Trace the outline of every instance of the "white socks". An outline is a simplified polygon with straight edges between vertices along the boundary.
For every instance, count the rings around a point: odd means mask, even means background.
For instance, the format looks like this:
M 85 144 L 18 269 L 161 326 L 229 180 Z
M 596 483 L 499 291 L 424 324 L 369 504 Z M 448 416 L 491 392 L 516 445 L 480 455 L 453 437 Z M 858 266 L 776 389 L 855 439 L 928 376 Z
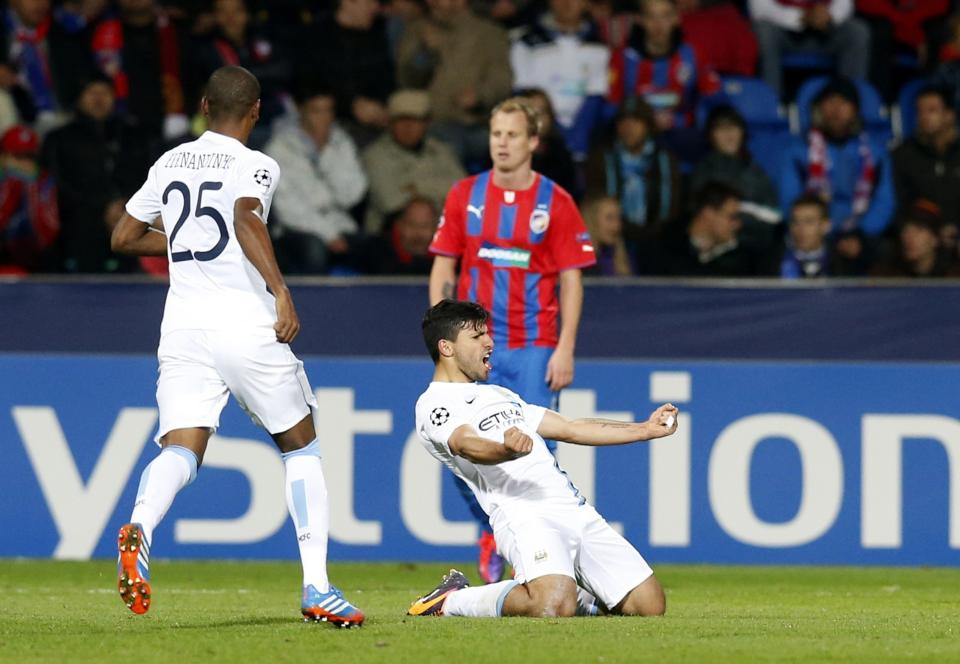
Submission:
M 141 525 L 148 544 L 152 542 L 152 534 L 155 528 L 161 521 L 172 504 L 178 492 L 196 478 L 198 463 L 196 455 L 190 450 L 181 446 L 169 445 L 143 470 L 134 507 L 130 520 Z
M 303 586 L 312 585 L 321 593 L 328 592 L 329 586 L 326 564 L 329 520 L 327 491 L 320 458 L 319 441 L 315 440 L 304 448 L 282 454 L 286 472 L 286 498 L 288 509 L 295 524 L 303 570 Z
M 498 617 L 502 615 L 502 608 L 504 600 L 511 590 L 519 584 L 513 580 L 505 580 L 497 583 L 473 587 L 469 587 L 453 592 L 446 598 L 443 608 L 443 615 L 448 616 L 479 617 Z
M 596 616 L 600 614 L 600 608 L 596 597 L 581 587 L 578 586 L 577 604 L 576 613 L 577 616 Z

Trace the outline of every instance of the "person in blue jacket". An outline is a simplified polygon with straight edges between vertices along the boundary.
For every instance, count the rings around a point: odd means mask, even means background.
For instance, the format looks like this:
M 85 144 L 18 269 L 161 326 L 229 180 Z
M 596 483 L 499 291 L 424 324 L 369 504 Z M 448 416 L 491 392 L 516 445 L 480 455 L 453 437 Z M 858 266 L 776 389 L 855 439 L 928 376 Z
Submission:
M 779 183 L 779 192 L 782 209 L 787 209 L 802 193 L 818 194 L 828 205 L 832 233 L 837 240 L 837 252 L 847 259 L 855 259 L 865 250 L 864 240 L 871 243 L 887 229 L 895 209 L 891 162 L 886 147 L 874 140 L 863 129 L 859 109 L 859 96 L 853 82 L 847 78 L 837 77 L 828 82 L 814 100 L 810 127 L 805 136 L 795 139 L 785 155 Z

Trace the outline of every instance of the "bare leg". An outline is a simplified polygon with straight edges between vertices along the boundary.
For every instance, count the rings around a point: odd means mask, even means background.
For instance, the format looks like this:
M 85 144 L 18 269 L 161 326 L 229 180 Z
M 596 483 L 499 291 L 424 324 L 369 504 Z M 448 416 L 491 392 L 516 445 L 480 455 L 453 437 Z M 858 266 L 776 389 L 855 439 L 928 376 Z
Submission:
M 502 616 L 553 617 L 570 617 L 576 615 L 577 601 L 577 585 L 573 578 L 561 575 L 547 575 L 515 587 L 507 596 L 503 604 Z
M 618 615 L 643 616 L 663 616 L 666 610 L 666 599 L 662 588 L 655 576 L 651 575 L 642 583 L 629 592 L 625 598 L 617 606 L 612 609 L 611 613 Z

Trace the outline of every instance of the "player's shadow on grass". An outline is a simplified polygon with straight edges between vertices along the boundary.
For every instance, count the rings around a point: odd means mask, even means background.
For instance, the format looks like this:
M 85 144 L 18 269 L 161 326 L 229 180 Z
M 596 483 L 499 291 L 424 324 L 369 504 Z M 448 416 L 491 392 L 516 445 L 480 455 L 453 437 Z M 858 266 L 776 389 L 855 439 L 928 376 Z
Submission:
M 260 617 L 239 618 L 209 622 L 201 622 L 186 624 L 169 625 L 169 629 L 174 630 L 193 630 L 217 628 L 260 626 L 296 624 L 304 621 L 293 616 L 264 616 Z

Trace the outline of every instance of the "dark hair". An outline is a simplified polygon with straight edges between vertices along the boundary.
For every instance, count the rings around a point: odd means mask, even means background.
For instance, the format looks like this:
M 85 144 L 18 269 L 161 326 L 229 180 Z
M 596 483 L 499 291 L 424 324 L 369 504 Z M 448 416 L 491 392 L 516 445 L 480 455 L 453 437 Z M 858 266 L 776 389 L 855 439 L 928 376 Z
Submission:
M 709 142 L 712 135 L 716 128 L 722 123 L 732 124 L 738 127 L 742 133 L 742 139 L 740 148 L 738 155 L 741 159 L 750 160 L 750 155 L 747 144 L 749 138 L 748 129 L 745 120 L 735 107 L 727 104 L 722 104 L 711 109 L 706 119 L 705 130 L 706 135 Z
M 818 208 L 822 216 L 829 220 L 829 207 L 824 199 L 818 194 L 812 192 L 808 192 L 799 196 L 791 203 L 790 208 L 791 214 L 797 207 L 808 206 L 813 206 Z
M 630 118 L 643 122 L 646 126 L 648 134 L 652 136 L 658 132 L 658 130 L 653 109 L 642 97 L 636 96 L 631 96 L 623 101 L 615 116 L 614 126 L 622 120 Z
M 211 120 L 228 119 L 237 120 L 246 115 L 259 99 L 261 90 L 256 77 L 247 70 L 239 66 L 226 66 L 218 69 L 211 75 L 207 82 L 204 95 L 207 101 L 208 112 Z
M 728 200 L 735 199 L 740 200 L 742 196 L 741 192 L 736 188 L 718 180 L 708 180 L 696 193 L 694 199 L 693 216 L 700 214 L 706 208 L 717 209 L 722 207 Z
M 474 302 L 443 299 L 427 311 L 422 321 L 422 329 L 424 341 L 431 358 L 435 364 L 439 362 L 439 351 L 438 344 L 440 340 L 455 341 L 460 331 L 470 328 L 478 329 L 488 321 L 490 314 L 480 305 Z
M 299 106 L 315 98 L 320 97 L 330 98 L 336 102 L 336 95 L 329 83 L 321 77 L 317 76 L 309 76 L 298 81 L 294 89 L 293 95 L 295 103 Z
M 914 99 L 915 104 L 921 97 L 930 96 L 935 96 L 939 98 L 946 109 L 952 111 L 956 110 L 954 104 L 954 100 L 950 91 L 945 86 L 934 84 L 927 84 L 920 88 Z

